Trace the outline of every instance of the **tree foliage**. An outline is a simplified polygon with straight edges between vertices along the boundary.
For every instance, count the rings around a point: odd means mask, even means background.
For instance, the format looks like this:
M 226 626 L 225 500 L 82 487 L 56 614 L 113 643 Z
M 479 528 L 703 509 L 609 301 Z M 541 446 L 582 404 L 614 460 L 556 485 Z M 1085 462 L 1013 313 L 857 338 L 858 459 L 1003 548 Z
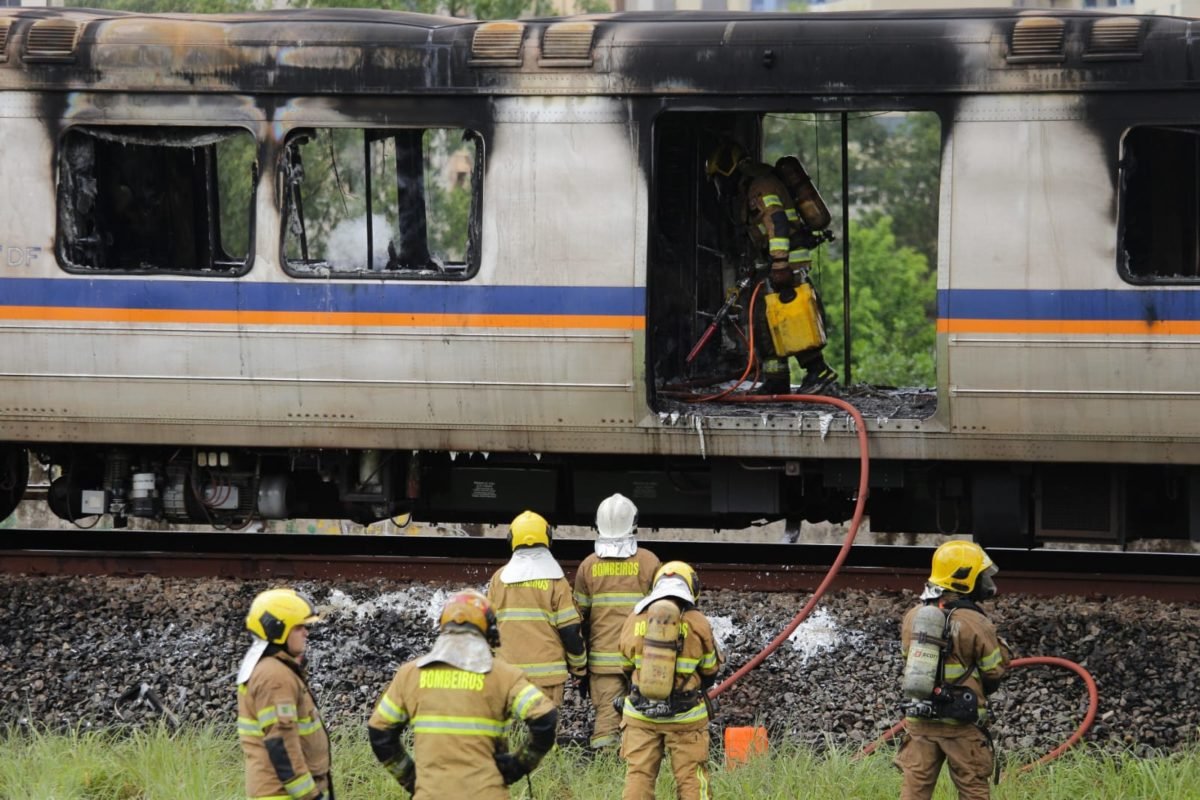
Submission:
M 882 215 L 866 226 L 851 222 L 850 327 L 852 377 L 854 381 L 894 386 L 932 386 L 935 378 L 935 329 L 931 317 L 936 295 L 936 281 L 925 257 L 915 249 L 898 243 L 891 217 Z M 824 301 L 829 339 L 826 349 L 826 359 L 841 372 L 844 351 L 843 280 L 841 260 L 827 263 L 815 278 Z

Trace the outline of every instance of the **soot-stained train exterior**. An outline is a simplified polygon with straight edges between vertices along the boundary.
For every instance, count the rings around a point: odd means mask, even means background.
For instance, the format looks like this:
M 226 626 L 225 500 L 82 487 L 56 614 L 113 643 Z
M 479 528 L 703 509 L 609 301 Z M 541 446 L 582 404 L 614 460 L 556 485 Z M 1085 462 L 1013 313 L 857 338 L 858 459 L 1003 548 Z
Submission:
M 98 514 L 226 525 L 253 519 L 310 516 L 378 519 L 410 511 L 426 519 L 500 521 L 529 506 L 558 522 L 587 522 L 600 498 L 620 490 L 639 503 L 642 525 L 739 526 L 758 519 L 845 519 L 856 486 L 858 446 L 848 417 L 805 405 L 682 404 L 664 389 L 687 381 L 684 357 L 730 280 L 704 180 L 704 154 L 723 136 L 755 144 L 769 113 L 935 113 L 941 130 L 936 277 L 936 412 L 868 416 L 873 482 L 868 508 L 874 530 L 965 532 L 1013 545 L 1055 538 L 1197 537 L 1200 524 L 1200 55 L 1193 20 L 1014 11 L 842 15 L 630 14 L 489 23 L 394 13 L 336 10 L 200 17 L 25 9 L 0 12 L 0 429 L 5 513 L 24 495 L 30 453 L 51 468 L 50 507 L 69 520 Z

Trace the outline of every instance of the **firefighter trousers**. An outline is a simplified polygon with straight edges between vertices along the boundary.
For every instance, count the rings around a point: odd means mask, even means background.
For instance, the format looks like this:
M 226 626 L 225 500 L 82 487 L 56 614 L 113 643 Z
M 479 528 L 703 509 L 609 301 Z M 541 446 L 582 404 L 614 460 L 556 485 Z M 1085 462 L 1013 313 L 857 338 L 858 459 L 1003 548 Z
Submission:
M 959 800 L 991 800 L 990 781 L 993 773 L 994 755 L 987 734 L 973 725 L 970 730 L 951 736 L 937 736 L 908 733 L 893 762 L 903 772 L 903 779 L 900 800 L 928 800 L 932 797 L 944 760 L 947 764 L 951 779 L 957 789 Z
M 597 749 L 619 743 L 621 714 L 613 706 L 613 702 L 616 698 L 624 695 L 626 690 L 626 682 L 623 674 L 599 674 L 591 673 L 589 677 L 589 693 L 596 713 L 590 744 L 592 748 Z
M 626 724 L 622 735 L 620 755 L 626 761 L 626 775 L 622 800 L 654 800 L 656 780 L 665 750 L 670 755 L 678 800 L 711 800 L 708 766 L 709 736 L 707 726 L 680 730 L 665 725 L 649 728 Z

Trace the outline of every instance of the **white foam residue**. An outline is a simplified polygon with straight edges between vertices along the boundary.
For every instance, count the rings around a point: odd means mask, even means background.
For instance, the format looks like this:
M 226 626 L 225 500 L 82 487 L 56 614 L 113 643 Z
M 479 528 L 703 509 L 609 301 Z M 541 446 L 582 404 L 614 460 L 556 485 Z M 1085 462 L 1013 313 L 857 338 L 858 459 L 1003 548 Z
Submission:
M 731 617 L 725 616 L 715 616 L 709 615 L 708 617 L 713 633 L 715 639 L 719 647 L 724 650 L 725 643 L 733 634 L 737 632 L 737 628 Z
M 830 612 L 824 608 L 819 608 L 788 637 L 793 649 L 800 653 L 802 664 L 807 663 L 809 659 L 819 654 L 833 650 L 843 645 L 855 646 L 862 643 L 864 636 L 861 632 L 846 630 L 837 624 Z
M 442 588 L 431 592 L 422 586 L 409 589 L 383 593 L 371 599 L 360 602 L 339 589 L 332 590 L 328 600 L 321 608 L 322 614 L 340 617 L 352 617 L 357 621 L 375 617 L 379 612 L 389 610 L 400 611 L 415 607 L 421 608 L 431 619 L 436 620 L 445 601 L 446 593 Z

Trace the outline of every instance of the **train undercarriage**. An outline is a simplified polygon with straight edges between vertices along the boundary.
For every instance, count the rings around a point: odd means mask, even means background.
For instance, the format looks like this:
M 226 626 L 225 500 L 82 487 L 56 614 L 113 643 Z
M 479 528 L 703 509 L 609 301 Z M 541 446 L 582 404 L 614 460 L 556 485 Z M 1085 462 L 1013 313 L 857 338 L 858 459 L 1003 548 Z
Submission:
M 525 508 L 535 508 L 557 524 L 590 525 L 598 502 L 616 490 L 637 502 L 642 528 L 736 529 L 774 521 L 843 521 L 851 517 L 860 474 L 857 460 L 825 459 L 759 460 L 649 456 L 527 455 L 419 451 L 118 447 L 71 445 L 34 451 L 34 472 L 46 475 L 46 501 L 55 516 L 76 523 L 107 515 L 113 527 L 124 527 L 130 519 L 237 529 L 253 521 L 298 518 L 349 519 L 363 524 L 407 514 L 426 521 L 503 524 Z M 867 510 L 872 532 L 968 534 L 991 546 L 1034 547 L 1049 541 L 1097 542 L 1120 545 L 1144 538 L 1200 541 L 1200 468 L 1187 466 L 872 460 Z M 0 518 L 11 513 L 26 494 L 31 462 L 24 447 L 0 447 Z

